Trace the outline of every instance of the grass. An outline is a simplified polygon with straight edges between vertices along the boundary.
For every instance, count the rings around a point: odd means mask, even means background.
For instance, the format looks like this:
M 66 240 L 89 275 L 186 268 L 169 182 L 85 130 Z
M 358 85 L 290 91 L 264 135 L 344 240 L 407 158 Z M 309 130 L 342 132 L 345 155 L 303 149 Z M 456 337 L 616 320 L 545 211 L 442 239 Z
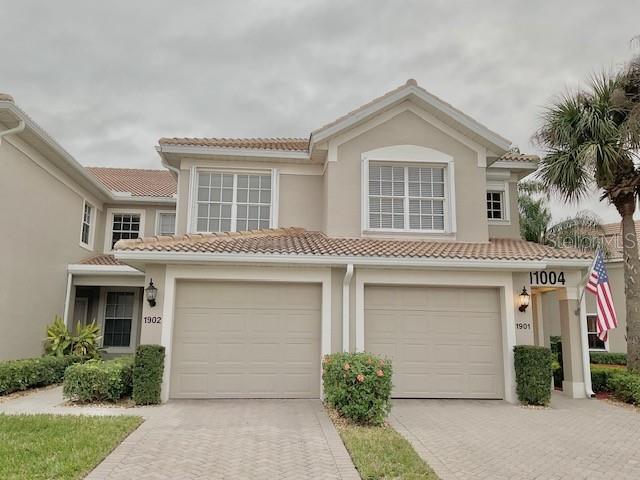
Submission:
M 374 427 L 354 425 L 340 419 L 336 420 L 335 415 L 331 415 L 338 431 L 350 455 L 352 460 L 362 479 L 369 480 L 397 479 L 410 480 L 438 480 L 437 475 L 420 457 L 406 439 L 389 426 Z
M 34 479 L 69 480 L 82 478 L 96 466 L 135 429 L 142 423 L 142 418 L 133 416 L 107 416 L 103 417 L 72 415 L 0 415 L 0 478 L 5 480 Z

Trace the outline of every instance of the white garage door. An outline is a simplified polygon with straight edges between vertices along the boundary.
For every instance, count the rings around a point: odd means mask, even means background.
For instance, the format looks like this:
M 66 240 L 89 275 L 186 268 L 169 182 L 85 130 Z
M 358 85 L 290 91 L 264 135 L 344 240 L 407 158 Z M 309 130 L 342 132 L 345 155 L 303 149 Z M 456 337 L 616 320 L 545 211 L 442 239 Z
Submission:
M 365 350 L 386 356 L 393 360 L 393 396 L 408 398 L 503 398 L 503 375 L 499 299 L 497 289 L 391 286 L 365 286 Z
M 183 281 L 177 284 L 171 375 L 171 398 L 319 398 L 320 370 L 321 289 L 320 285 L 298 284 Z

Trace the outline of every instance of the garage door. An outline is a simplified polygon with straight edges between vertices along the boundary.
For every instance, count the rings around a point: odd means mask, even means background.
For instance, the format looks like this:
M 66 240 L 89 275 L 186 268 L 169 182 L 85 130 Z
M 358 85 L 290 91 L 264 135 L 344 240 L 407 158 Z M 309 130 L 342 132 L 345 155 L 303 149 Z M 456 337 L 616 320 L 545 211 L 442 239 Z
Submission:
M 503 398 L 503 376 L 499 303 L 499 295 L 497 289 L 390 286 L 365 286 L 365 350 L 387 356 L 393 360 L 394 397 L 417 398 Z
M 319 398 L 320 372 L 321 286 L 308 284 L 250 283 L 185 281 L 177 283 L 171 375 L 171 397 L 176 398 Z

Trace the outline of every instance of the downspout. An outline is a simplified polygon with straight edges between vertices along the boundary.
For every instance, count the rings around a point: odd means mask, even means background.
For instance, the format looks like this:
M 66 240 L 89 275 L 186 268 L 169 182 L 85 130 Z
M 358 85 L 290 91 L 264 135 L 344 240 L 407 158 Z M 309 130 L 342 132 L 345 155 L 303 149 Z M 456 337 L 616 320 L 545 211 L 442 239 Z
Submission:
M 7 130 L 3 131 L 0 132 L 0 144 L 3 136 L 22 132 L 25 129 L 26 123 L 22 120 L 20 120 L 17 126 Z
M 350 312 L 350 286 L 354 271 L 354 265 L 350 263 L 347 266 L 346 272 L 343 280 L 342 303 L 342 348 L 343 352 L 349 352 L 350 348 L 349 336 L 350 326 L 349 316 Z

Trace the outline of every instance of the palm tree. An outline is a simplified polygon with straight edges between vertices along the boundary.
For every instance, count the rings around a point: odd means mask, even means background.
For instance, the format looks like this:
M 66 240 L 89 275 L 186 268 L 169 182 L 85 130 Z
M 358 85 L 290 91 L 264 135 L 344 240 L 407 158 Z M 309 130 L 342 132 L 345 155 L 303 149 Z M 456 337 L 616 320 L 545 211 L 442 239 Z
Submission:
M 546 204 L 546 197 L 536 197 L 535 195 L 543 192 L 540 182 L 532 181 L 523 181 L 518 184 L 518 199 L 520 222 L 520 232 L 522 237 L 526 240 L 538 243 L 545 243 L 546 236 L 551 220 L 551 214 L 549 209 Z
M 542 126 L 533 138 L 545 151 L 538 177 L 544 186 L 558 193 L 567 201 L 575 201 L 588 195 L 596 187 L 601 195 L 601 200 L 605 199 L 617 209 L 622 219 L 627 331 L 628 369 L 640 372 L 640 263 L 637 239 L 633 218 L 640 189 L 640 171 L 635 164 L 640 141 L 640 62 L 637 58 L 617 74 L 603 74 L 592 79 L 587 90 L 562 96 L 544 112 Z

